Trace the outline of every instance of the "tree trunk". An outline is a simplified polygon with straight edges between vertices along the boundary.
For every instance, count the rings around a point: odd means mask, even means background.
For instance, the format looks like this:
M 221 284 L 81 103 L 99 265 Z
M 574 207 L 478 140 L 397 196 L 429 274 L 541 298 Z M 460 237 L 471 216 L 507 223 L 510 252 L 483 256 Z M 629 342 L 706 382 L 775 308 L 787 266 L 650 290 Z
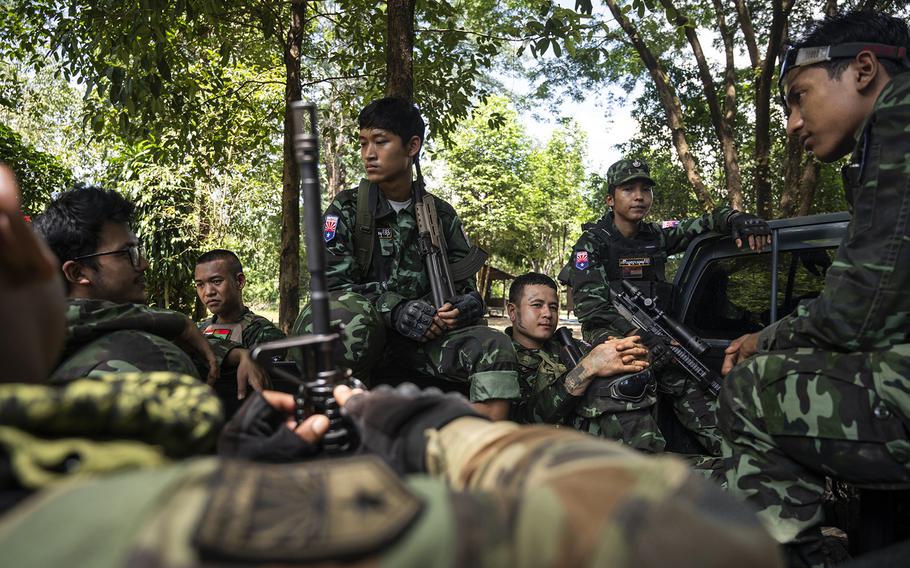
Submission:
M 821 163 L 812 156 L 807 156 L 806 161 L 800 181 L 799 204 L 798 215 L 804 216 L 810 213 L 818 183 L 818 178 Z
M 387 9 L 386 64 L 386 96 L 397 96 L 413 101 L 413 51 L 415 34 L 414 29 L 414 20 L 416 0 L 388 0 Z
M 208 184 L 203 184 L 204 191 L 198 192 L 197 207 L 197 230 L 198 238 L 197 243 L 207 243 L 211 234 L 212 228 L 209 212 L 212 208 L 208 196 L 210 193 Z M 199 295 L 194 293 L 195 299 L 193 309 L 193 317 L 194 321 L 200 321 L 206 318 L 207 312 L 206 306 L 200 298 Z M 215 179 L 213 175 L 212 179 Z
M 282 220 L 279 277 L 279 327 L 287 334 L 299 313 L 300 289 L 300 181 L 293 150 L 293 130 L 290 103 L 301 99 L 300 60 L 306 6 L 306 2 L 298 0 L 291 3 L 291 22 L 284 47 L 284 59 L 286 75 L 283 156 Z
M 792 5 L 792 0 L 773 0 L 772 19 L 768 43 L 763 60 L 761 61 L 755 88 L 755 156 L 756 164 L 754 182 L 758 215 L 767 218 L 772 215 L 771 198 L 771 173 L 770 169 L 771 137 L 770 112 L 772 80 L 776 65 L 776 58 L 783 42 L 786 25 Z
M 728 199 L 734 209 L 742 209 L 743 204 L 742 187 L 742 178 L 731 125 L 732 115 L 723 113 L 717 95 L 716 86 L 695 28 L 688 25 L 690 19 L 677 9 L 671 0 L 660 0 L 668 14 L 668 22 L 683 29 L 695 57 L 704 95 L 709 107 L 709 112 L 718 142 L 721 146 Z M 732 45 L 722 11 L 718 11 L 717 15 L 727 54 L 725 70 L 725 91 L 728 95 L 725 99 L 725 107 L 729 112 L 730 94 L 735 105 L 735 83 L 728 77 L 734 74 Z M 677 17 L 671 21 L 669 17 L 670 13 L 675 13 Z M 715 0 L 715 9 L 719 8 L 717 0 Z M 731 108 L 735 113 L 735 106 Z
M 673 143 L 688 180 L 692 186 L 698 199 L 705 210 L 713 209 L 713 199 L 704 184 L 697 170 L 697 165 L 690 149 L 686 136 L 681 103 L 673 88 L 665 71 L 639 35 L 637 29 L 629 21 L 623 13 L 615 0 L 605 0 L 612 14 L 623 30 L 638 53 L 653 79 L 662 105 L 667 116 Z
M 800 192 L 800 173 L 802 169 L 803 152 L 797 136 L 791 136 L 786 140 L 784 171 L 784 184 L 778 208 L 780 217 L 785 218 L 794 216 L 798 213 Z

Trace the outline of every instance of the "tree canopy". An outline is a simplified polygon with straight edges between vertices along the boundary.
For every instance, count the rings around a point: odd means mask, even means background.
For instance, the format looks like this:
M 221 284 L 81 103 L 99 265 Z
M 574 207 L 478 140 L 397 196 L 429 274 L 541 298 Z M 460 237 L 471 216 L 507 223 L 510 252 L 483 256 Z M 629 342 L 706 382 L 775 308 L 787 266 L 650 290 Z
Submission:
M 246 262 L 250 300 L 281 305 L 281 323 L 291 322 L 307 289 L 306 274 L 300 272 L 299 183 L 291 154 L 287 107 L 301 96 L 319 101 L 324 182 L 329 195 L 356 183 L 361 170 L 356 149 L 356 114 L 365 102 L 386 93 L 411 93 L 428 121 L 433 165 L 443 193 L 458 209 L 472 238 L 491 251 L 494 262 L 508 271 L 536 270 L 556 274 L 582 223 L 603 214 L 604 172 L 591 169 L 584 130 L 574 120 L 556 115 L 546 139 L 532 138 L 521 112 L 542 104 L 555 109 L 561 100 L 584 100 L 614 88 L 625 94 L 608 98 L 606 111 L 631 106 L 639 127 L 629 140 L 616 140 L 622 151 L 648 160 L 657 183 L 654 218 L 684 218 L 724 202 L 774 217 L 844 208 L 836 166 L 820 166 L 783 134 L 781 113 L 772 97 L 778 47 L 810 16 L 839 7 L 832 0 L 771 2 L 668 0 L 580 0 L 571 5 L 544 0 L 409 0 L 328 2 L 241 0 L 118 0 L 105 3 L 13 0 L 0 6 L 0 159 L 14 166 L 24 190 L 26 213 L 37 213 L 54 193 L 79 181 L 102 184 L 126 193 L 140 205 L 139 232 L 152 257 L 151 297 L 156 304 L 199 313 L 190 283 L 193 260 L 205 248 L 233 247 Z M 850 1 L 840 8 L 874 4 L 885 11 L 908 10 L 896 2 Z M 516 82 L 531 85 L 531 96 L 522 97 L 507 87 Z

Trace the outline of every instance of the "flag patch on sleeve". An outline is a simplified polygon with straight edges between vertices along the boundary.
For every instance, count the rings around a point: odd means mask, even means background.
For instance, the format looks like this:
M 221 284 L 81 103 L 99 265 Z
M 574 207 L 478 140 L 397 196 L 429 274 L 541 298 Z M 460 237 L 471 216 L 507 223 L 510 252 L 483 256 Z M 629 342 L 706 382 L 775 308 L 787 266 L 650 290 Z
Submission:
M 324 222 L 324 239 L 327 243 L 334 239 L 336 235 L 337 224 L 338 220 L 338 216 L 334 215 L 326 215 Z
M 577 251 L 575 254 L 575 267 L 580 270 L 586 269 L 589 265 L 589 256 L 587 251 Z

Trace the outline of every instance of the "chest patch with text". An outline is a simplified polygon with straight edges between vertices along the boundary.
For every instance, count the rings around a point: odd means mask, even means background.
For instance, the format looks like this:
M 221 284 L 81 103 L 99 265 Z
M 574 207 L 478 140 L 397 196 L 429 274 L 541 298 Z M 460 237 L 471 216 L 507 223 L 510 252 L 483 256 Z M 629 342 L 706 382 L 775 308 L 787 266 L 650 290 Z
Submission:
M 392 228 L 377 228 L 377 234 L 378 238 L 383 239 L 392 239 Z
M 619 266 L 623 278 L 642 278 L 644 270 L 652 265 L 652 260 L 648 257 L 627 257 L 619 259 Z

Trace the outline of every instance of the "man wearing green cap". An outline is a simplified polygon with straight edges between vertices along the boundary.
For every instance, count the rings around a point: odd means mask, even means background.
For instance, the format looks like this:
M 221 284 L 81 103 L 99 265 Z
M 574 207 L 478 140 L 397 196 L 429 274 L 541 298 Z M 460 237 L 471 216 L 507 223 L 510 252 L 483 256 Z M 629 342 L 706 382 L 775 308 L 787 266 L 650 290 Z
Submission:
M 572 287 L 576 313 L 581 323 L 583 338 L 594 346 L 611 338 L 639 334 L 650 351 L 658 389 L 642 388 L 640 400 L 634 403 L 624 400 L 610 407 L 613 412 L 631 411 L 640 415 L 635 428 L 652 428 L 658 435 L 642 438 L 639 432 L 623 432 L 619 440 L 651 439 L 650 447 L 640 448 L 646 451 L 662 451 L 666 442 L 657 430 L 656 405 L 658 395 L 670 397 L 674 411 L 683 426 L 693 433 L 709 455 L 720 455 L 720 439 L 716 429 L 716 402 L 681 370 L 670 364 L 670 352 L 664 340 L 641 330 L 637 330 L 616 311 L 610 299 L 610 287 L 619 289 L 621 280 L 632 280 L 645 296 L 656 299 L 659 306 L 665 309 L 670 305 L 672 286 L 666 279 L 665 264 L 668 256 L 685 250 L 694 237 L 710 231 L 732 234 L 738 246 L 748 245 L 752 250 L 761 251 L 770 241 L 770 230 L 765 220 L 723 206 L 701 217 L 684 221 L 671 229 L 643 221 L 652 206 L 654 181 L 650 176 L 649 167 L 642 159 L 622 159 L 611 165 L 607 173 L 608 189 L 606 203 L 610 209 L 599 221 L 583 225 L 583 233 L 572 249 L 569 262 L 560 274 L 560 280 Z

